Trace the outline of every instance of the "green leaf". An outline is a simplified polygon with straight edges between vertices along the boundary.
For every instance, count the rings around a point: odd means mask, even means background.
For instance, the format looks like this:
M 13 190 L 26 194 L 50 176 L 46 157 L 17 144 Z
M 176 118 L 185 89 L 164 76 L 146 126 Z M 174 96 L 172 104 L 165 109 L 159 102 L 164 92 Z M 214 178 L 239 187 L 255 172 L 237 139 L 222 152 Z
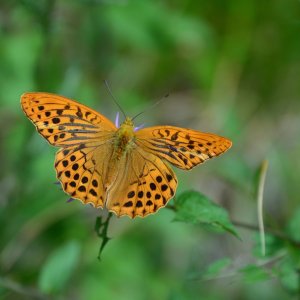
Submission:
M 249 265 L 245 267 L 239 270 L 244 276 L 244 280 L 249 283 L 262 281 L 270 278 L 270 275 L 266 272 L 264 268 L 259 266 L 253 265 Z
M 208 277 L 210 278 L 217 275 L 224 269 L 230 265 L 232 261 L 230 258 L 226 257 L 213 262 L 213 263 L 208 266 L 204 274 L 204 277 Z
M 79 260 L 80 248 L 79 242 L 71 241 L 53 252 L 48 258 L 42 268 L 39 278 L 39 288 L 44 292 L 50 294 L 54 294 L 59 292 L 64 289 L 70 278 Z
M 213 262 L 205 268 L 205 269 L 198 272 L 191 272 L 189 275 L 189 279 L 194 280 L 207 280 L 205 279 L 211 280 L 209 279 L 214 279 L 224 270 L 223 274 L 227 271 L 223 269 L 226 269 L 232 262 L 232 260 L 230 258 L 226 257 L 224 258 L 222 258 Z
M 262 254 L 261 240 L 260 237 L 259 233 L 256 233 L 254 237 L 255 243 L 255 245 L 253 249 L 253 253 L 256 257 L 263 258 L 270 257 L 276 255 L 278 252 L 284 248 L 285 244 L 283 240 L 275 236 L 270 234 L 266 234 L 265 237 L 265 255 Z
M 300 242 L 300 230 L 299 232 L 300 224 L 300 207 L 298 207 L 295 211 L 292 217 L 288 223 L 287 228 L 287 232 L 290 237 L 297 242 Z
M 105 221 L 102 221 L 102 216 L 97 217 L 96 220 L 95 226 L 95 230 L 99 238 L 103 239 L 102 240 L 99 250 L 98 255 L 98 260 L 101 260 L 101 256 L 102 252 L 110 239 L 107 234 L 109 223 L 112 216 L 112 214 L 110 211 Z
M 204 195 L 198 192 L 194 191 L 186 191 L 181 194 L 177 197 L 175 202 L 176 212 L 175 221 L 180 221 L 188 223 L 196 224 L 200 224 L 204 225 L 210 229 L 216 230 L 221 232 L 226 231 L 232 234 L 237 237 L 239 237 L 233 225 L 230 221 L 226 210 L 220 206 L 214 203 L 208 198 Z
M 279 266 L 279 276 L 281 283 L 285 289 L 286 288 L 289 292 L 298 292 L 299 290 L 299 274 L 294 264 L 294 262 L 290 259 L 288 258 L 282 262 Z

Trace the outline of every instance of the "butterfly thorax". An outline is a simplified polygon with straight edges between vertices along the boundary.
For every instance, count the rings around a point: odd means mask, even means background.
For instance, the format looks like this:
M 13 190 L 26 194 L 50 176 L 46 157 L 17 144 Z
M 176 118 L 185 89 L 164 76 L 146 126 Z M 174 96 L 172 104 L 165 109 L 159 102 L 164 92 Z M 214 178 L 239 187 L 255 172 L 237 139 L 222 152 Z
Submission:
M 114 146 L 115 158 L 119 160 L 125 154 L 131 149 L 133 148 L 135 144 L 134 142 L 135 138 L 134 129 L 134 125 L 132 121 L 132 119 L 127 117 L 124 122 L 123 122 L 119 128 L 116 133 L 116 137 Z

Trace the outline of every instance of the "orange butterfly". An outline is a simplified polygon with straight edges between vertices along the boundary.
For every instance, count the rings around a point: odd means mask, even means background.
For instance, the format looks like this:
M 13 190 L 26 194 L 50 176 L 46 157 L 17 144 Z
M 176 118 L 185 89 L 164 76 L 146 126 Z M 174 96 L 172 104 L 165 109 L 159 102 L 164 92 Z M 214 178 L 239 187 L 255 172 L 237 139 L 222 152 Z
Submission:
M 55 166 L 57 177 L 61 183 L 63 190 L 73 198 L 79 199 L 85 204 L 90 203 L 96 207 L 107 208 L 118 216 L 127 215 L 132 218 L 139 216 L 143 217 L 156 211 L 165 205 L 174 196 L 177 186 L 177 177 L 167 162 L 181 169 L 188 170 L 199 164 L 224 152 L 230 148 L 232 144 L 230 140 L 210 133 L 203 133 L 198 131 L 170 126 L 156 126 L 135 131 L 132 119 L 127 117 L 119 128 L 101 114 L 77 102 L 58 95 L 46 93 L 26 93 L 21 96 L 22 108 L 27 116 L 35 125 L 39 133 L 52 145 L 60 148 L 56 155 Z

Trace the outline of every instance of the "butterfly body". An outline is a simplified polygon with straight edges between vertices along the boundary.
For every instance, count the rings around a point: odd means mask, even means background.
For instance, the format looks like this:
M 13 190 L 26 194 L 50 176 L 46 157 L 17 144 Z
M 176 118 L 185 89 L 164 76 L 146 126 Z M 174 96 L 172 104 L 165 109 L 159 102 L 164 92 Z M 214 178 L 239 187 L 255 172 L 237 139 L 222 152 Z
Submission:
M 118 170 L 125 167 L 126 160 L 126 156 L 130 155 L 130 153 L 135 147 L 134 138 L 135 140 L 134 128 L 134 124 L 130 118 L 126 118 L 125 120 L 113 135 L 112 138 L 112 154 L 109 163 L 107 167 L 107 171 L 103 181 L 104 183 L 105 198 L 106 200 L 110 188 L 114 183 L 117 180 Z
M 181 169 L 188 170 L 205 161 L 221 154 L 231 147 L 231 140 L 209 133 L 171 126 L 157 126 L 136 130 L 131 118 L 126 118 L 122 125 L 118 128 L 107 118 L 95 111 L 73 100 L 58 95 L 46 93 L 24 93 L 21 98 L 21 106 L 27 116 L 34 124 L 41 135 L 51 144 L 60 148 L 56 154 L 55 165 L 56 173 L 64 191 L 72 197 L 79 200 L 85 204 L 89 203 L 96 207 L 106 208 L 119 216 L 126 215 L 132 218 L 139 216 L 143 217 L 156 211 L 165 205 L 175 195 L 177 187 L 177 178 L 169 163 Z
M 134 124 L 131 119 L 131 118 L 127 117 L 120 127 L 116 132 L 115 136 L 114 149 L 116 155 L 116 159 L 118 159 L 118 160 L 129 151 L 133 149 L 135 146 L 134 140 L 135 140 L 134 128 Z

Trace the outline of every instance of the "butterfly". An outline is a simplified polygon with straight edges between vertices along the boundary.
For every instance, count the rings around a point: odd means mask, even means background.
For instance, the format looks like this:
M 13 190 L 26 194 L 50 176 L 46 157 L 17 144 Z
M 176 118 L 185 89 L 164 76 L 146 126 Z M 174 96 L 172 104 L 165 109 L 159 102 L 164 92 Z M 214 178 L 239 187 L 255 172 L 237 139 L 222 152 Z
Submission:
M 190 129 L 181 128 L 172 126 L 157 126 L 136 130 L 132 118 L 126 117 L 123 123 L 118 127 L 104 116 L 86 106 L 68 98 L 54 94 L 38 92 L 26 93 L 21 96 L 21 106 L 26 115 L 34 124 L 38 132 L 53 146 L 59 147 L 55 160 L 56 173 L 64 191 L 72 197 L 86 204 L 90 203 L 95 207 L 106 208 L 119 216 L 126 215 L 132 218 L 139 216 L 143 217 L 156 212 L 159 208 L 164 207 L 175 194 L 177 186 L 177 178 L 169 164 L 184 170 L 189 170 L 211 158 L 218 156 L 230 148 L 232 143 L 229 139 L 210 133 L 204 133 Z

